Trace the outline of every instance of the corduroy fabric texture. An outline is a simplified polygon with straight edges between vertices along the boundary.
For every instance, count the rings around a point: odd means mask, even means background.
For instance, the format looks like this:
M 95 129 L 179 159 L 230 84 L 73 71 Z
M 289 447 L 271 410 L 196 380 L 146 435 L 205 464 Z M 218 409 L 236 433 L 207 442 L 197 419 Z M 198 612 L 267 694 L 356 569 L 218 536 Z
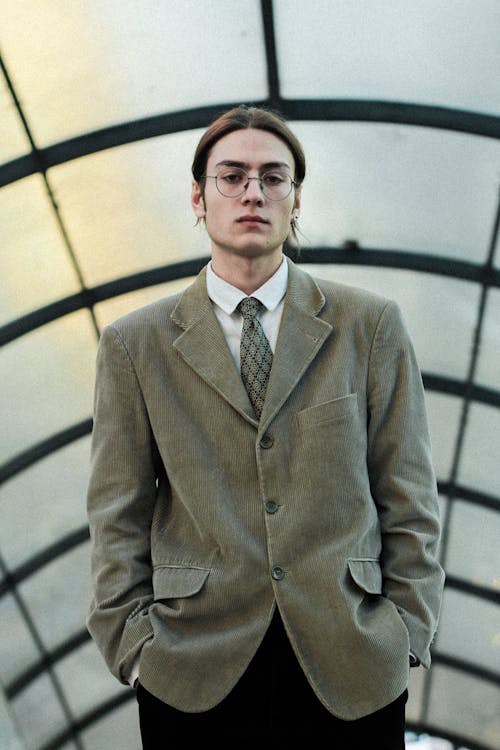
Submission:
M 295 653 L 314 691 L 331 713 L 348 720 L 371 713 L 396 699 L 407 688 L 409 648 L 428 667 L 430 646 L 436 630 L 444 576 L 436 558 L 439 527 L 436 482 L 432 467 L 421 377 L 405 327 L 396 304 L 361 290 L 313 279 L 290 262 L 288 288 L 263 411 L 258 422 L 207 295 L 204 271 L 182 295 L 162 300 L 129 315 L 104 329 L 98 353 L 91 477 L 88 496 L 94 594 L 88 620 L 89 629 L 113 673 L 125 682 L 140 651 L 140 682 L 162 701 L 188 712 L 211 709 L 229 693 L 252 658 L 278 605 Z

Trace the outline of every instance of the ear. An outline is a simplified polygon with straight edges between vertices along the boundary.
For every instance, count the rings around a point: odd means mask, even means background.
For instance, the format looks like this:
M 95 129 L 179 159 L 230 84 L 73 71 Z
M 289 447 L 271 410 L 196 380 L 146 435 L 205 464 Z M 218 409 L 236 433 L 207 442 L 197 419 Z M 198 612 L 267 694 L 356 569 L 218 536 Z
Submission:
M 191 199 L 191 203 L 195 216 L 199 219 L 203 219 L 206 213 L 204 197 L 202 188 L 199 183 L 193 180 L 192 184 Z
M 299 212 L 301 205 L 301 193 L 302 187 L 300 186 L 296 188 L 295 189 L 295 197 L 293 209 L 294 214 L 298 212 Z

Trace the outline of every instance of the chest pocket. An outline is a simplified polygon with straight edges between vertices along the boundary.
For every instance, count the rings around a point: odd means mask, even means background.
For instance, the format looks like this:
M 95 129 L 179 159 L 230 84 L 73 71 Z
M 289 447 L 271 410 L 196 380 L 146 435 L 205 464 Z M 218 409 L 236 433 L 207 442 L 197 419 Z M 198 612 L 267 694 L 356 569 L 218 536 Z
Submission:
M 297 417 L 298 424 L 301 429 L 307 429 L 348 418 L 356 414 L 357 410 L 357 394 L 353 393 L 346 396 L 341 397 L 310 407 L 298 412 Z

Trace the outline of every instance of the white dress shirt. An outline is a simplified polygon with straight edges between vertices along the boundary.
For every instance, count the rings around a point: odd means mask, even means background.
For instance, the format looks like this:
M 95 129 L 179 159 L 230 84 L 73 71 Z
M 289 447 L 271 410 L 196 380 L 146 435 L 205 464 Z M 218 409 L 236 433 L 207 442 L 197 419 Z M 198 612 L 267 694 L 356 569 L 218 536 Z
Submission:
M 237 309 L 238 304 L 247 296 L 244 292 L 225 281 L 214 273 L 210 262 L 207 268 L 207 293 L 213 304 L 215 314 L 220 323 L 230 350 L 238 370 L 240 372 L 240 344 L 243 321 L 243 317 Z M 274 353 L 280 325 L 288 279 L 288 265 L 284 256 L 281 264 L 273 276 L 254 292 L 250 295 L 259 300 L 264 306 L 260 314 L 260 321 L 271 348 Z

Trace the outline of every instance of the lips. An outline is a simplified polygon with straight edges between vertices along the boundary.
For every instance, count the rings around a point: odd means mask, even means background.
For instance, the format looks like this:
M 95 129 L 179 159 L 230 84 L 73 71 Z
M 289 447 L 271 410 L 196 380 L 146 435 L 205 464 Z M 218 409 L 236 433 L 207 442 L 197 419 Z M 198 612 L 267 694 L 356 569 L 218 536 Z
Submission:
M 237 220 L 238 223 L 260 223 L 265 224 L 269 223 L 268 221 L 261 217 L 257 215 L 246 215 L 239 217 Z

